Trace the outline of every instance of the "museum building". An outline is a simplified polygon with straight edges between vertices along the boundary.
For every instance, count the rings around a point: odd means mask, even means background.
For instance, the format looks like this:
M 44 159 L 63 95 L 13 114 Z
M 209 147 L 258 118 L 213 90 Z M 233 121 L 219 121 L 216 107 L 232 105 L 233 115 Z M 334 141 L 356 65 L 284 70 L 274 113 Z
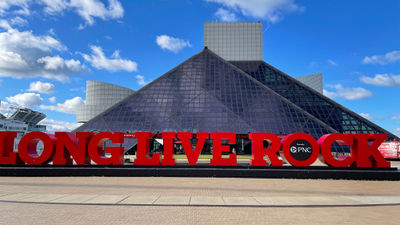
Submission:
M 245 136 L 251 132 L 267 132 L 283 135 L 301 132 L 309 134 L 317 139 L 328 133 L 386 133 L 389 140 L 399 139 L 395 135 L 330 99 L 322 94 L 322 75 L 314 75 L 305 78 L 314 85 L 307 85 L 263 61 L 262 56 L 262 24 L 258 22 L 244 22 L 232 23 L 212 22 L 204 24 L 204 49 L 142 88 L 107 109 L 77 128 L 75 132 L 83 131 L 94 132 L 107 131 L 128 133 L 143 132 L 151 132 L 156 135 L 162 132 L 235 132 L 238 136 L 237 147 L 238 153 L 248 151 L 249 139 Z M 126 151 L 134 148 L 136 144 L 136 138 L 127 138 L 124 144 Z

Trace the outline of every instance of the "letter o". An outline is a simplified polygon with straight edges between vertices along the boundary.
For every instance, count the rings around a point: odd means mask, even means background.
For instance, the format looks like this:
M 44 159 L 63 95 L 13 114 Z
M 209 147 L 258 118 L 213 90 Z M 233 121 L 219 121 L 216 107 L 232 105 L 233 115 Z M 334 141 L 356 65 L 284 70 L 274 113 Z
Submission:
M 305 167 L 309 166 L 316 161 L 319 155 L 319 147 L 317 142 L 311 135 L 304 133 L 296 133 L 285 136 L 282 140 L 282 149 L 284 156 L 288 163 L 289 163 L 294 166 L 299 167 Z M 298 160 L 294 158 L 291 154 L 290 147 L 291 149 L 291 144 L 296 140 L 300 140 L 298 139 L 302 139 L 306 141 L 311 144 L 312 150 L 311 155 L 305 160 Z
M 50 137 L 50 136 L 44 133 L 40 132 L 30 132 L 22 137 L 21 141 L 19 142 L 18 149 L 18 155 L 20 156 L 21 160 L 28 164 L 32 165 L 45 164 L 49 163 L 53 158 L 55 146 L 55 136 Z M 38 155 L 37 150 L 37 145 L 39 141 L 43 141 L 44 148 L 42 154 Z

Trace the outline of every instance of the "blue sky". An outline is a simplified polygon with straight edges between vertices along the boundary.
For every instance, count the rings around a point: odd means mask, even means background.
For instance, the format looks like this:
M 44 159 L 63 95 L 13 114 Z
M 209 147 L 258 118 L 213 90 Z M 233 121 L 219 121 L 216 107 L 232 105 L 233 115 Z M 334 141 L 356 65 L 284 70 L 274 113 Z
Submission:
M 76 127 L 75 110 L 85 101 L 85 80 L 96 80 L 116 84 L 136 90 L 168 71 L 203 48 L 203 23 L 212 21 L 261 21 L 263 25 L 263 57 L 266 62 L 295 77 L 320 72 L 324 73 L 324 86 L 325 94 L 339 103 L 371 120 L 386 129 L 400 135 L 400 108 L 398 101 L 400 90 L 400 1 L 347 0 L 317 1 L 283 0 L 224 0 L 170 1 L 64 0 L 2 0 L 0 7 L 0 87 L 1 113 L 8 113 L 7 108 L 11 105 L 27 106 L 47 114 L 48 118 L 44 122 L 52 130 L 69 130 Z

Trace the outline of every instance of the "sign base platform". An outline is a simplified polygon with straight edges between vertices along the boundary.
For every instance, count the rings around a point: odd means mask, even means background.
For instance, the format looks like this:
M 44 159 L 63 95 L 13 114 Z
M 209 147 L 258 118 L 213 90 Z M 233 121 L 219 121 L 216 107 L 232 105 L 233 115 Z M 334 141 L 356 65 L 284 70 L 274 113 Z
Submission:
M 75 176 L 73 177 L 86 176 L 128 177 L 210 177 L 265 178 L 273 178 L 277 179 L 281 178 L 300 179 L 338 179 L 361 180 L 400 180 L 400 171 L 396 168 L 335 168 L 322 166 L 300 167 L 282 166 L 284 167 L 257 167 L 243 166 L 239 165 L 234 167 L 220 167 L 205 165 L 200 165 L 192 166 L 186 165 L 164 166 L 136 166 L 132 165 L 116 166 L 106 166 L 94 165 L 80 166 L 74 165 L 66 166 L 44 165 L 37 166 L 27 165 L 0 165 L 0 176 L 38 177 L 42 176 L 55 177 Z

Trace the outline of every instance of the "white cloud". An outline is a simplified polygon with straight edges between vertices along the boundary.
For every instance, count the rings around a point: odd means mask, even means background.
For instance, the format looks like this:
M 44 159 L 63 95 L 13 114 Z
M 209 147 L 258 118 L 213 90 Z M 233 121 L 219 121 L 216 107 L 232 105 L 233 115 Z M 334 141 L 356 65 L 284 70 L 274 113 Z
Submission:
M 383 118 L 381 117 L 372 115 L 368 113 L 360 113 L 359 115 L 369 120 L 383 120 Z
M 66 60 L 62 58 L 59 56 L 47 56 L 40 58 L 36 61 L 39 63 L 43 63 L 44 64 L 44 68 L 50 71 L 65 70 L 78 73 L 79 72 L 84 70 L 85 68 L 80 62 L 79 60 L 69 59 L 71 60 Z
M 124 10 L 120 2 L 116 0 L 108 0 L 109 4 L 107 8 L 105 6 L 101 1 L 95 0 L 71 0 L 68 6 L 72 8 L 84 19 L 88 25 L 93 25 L 95 17 L 99 18 L 103 20 L 115 19 L 122 18 L 124 14 Z
M 55 36 L 56 35 L 54 29 L 52 28 L 51 27 L 48 31 L 49 34 Z
M 4 32 L 0 32 L 0 46 L 4 48 L 9 49 L 25 48 L 27 49 L 36 48 L 47 52 L 53 49 L 58 50 L 66 50 L 66 47 L 57 40 L 50 36 L 36 36 L 32 34 L 32 31 L 25 31 L 21 32 L 16 29 L 12 29 L 10 25 L 2 27 L 8 31 Z M 2 23 L 6 24 L 8 22 L 3 20 L 2 19 Z
M 58 103 L 55 105 L 48 106 L 46 105 L 40 105 L 40 108 L 43 109 L 60 112 L 64 113 L 75 114 L 78 108 L 79 107 L 84 104 L 84 100 L 80 97 L 75 97 L 71 99 L 67 99 L 64 103 Z
M 54 85 L 52 83 L 44 82 L 36 81 L 38 82 L 31 82 L 30 84 L 30 88 L 27 90 L 30 91 L 42 93 L 49 94 L 54 92 Z
M 266 20 L 272 23 L 276 23 L 282 19 L 284 14 L 295 12 L 302 12 L 305 8 L 296 4 L 294 0 L 205 0 L 205 1 L 218 3 L 234 11 L 239 12 L 246 16 L 253 17 L 253 18 Z
M 224 22 L 233 22 L 238 20 L 238 19 L 235 14 L 236 13 L 234 13 L 222 8 L 219 8 L 215 14 L 216 17 L 220 20 Z
M 360 87 L 354 88 L 346 88 L 339 84 L 337 85 L 332 86 L 330 87 L 336 90 L 334 91 L 328 91 L 324 89 L 323 91 L 324 95 L 330 98 L 342 98 L 348 100 L 358 100 L 367 98 L 373 96 L 373 93 L 370 91 Z
M 6 14 L 8 10 L 12 8 L 17 10 L 11 11 L 18 14 L 30 15 L 29 7 L 29 4 L 31 0 L 1 0 L 0 3 L 0 15 L 2 15 Z
M 53 96 L 48 99 L 51 103 L 55 103 L 56 102 L 56 98 L 57 97 Z
M 393 128 L 393 133 L 398 136 L 400 136 L 400 128 L 395 128 L 394 130 Z
M 309 65 L 310 68 L 313 68 L 318 66 L 320 64 L 318 62 L 314 61 L 312 61 Z
M 400 62 L 400 50 L 394 50 L 396 51 L 389 52 L 383 55 L 380 55 L 366 56 L 362 61 L 363 64 L 378 64 L 383 65 L 398 62 Z
M 10 20 L 10 24 L 12 25 L 21 26 L 25 26 L 29 23 L 28 22 L 27 20 L 22 18 L 18 16 L 16 17 L 15 17 Z
M 186 47 L 191 47 L 191 45 L 189 41 L 185 41 L 185 40 L 173 37 L 166 35 L 160 35 L 156 37 L 156 43 L 162 48 L 160 49 L 165 49 L 171 51 L 175 53 L 177 53 Z
M 400 75 L 386 74 L 376 74 L 375 77 L 370 77 L 364 76 L 360 77 L 360 79 L 363 83 L 370 84 L 378 86 L 389 87 L 400 87 Z
M 40 3 L 44 5 L 45 5 L 44 11 L 49 14 L 52 15 L 57 15 L 58 13 L 62 13 L 68 6 L 68 2 L 65 0 L 40 0 Z
M 9 23 L 7 22 L 9 21 L 4 20 L 0 20 L 0 28 L 4 28 L 2 29 L 7 30 L 11 29 L 11 27 Z
M 40 122 L 41 125 L 46 125 L 47 127 L 47 131 L 52 133 L 58 131 L 64 131 L 68 132 L 71 131 L 80 126 L 80 124 L 78 123 L 74 123 L 62 121 L 52 120 L 54 119 L 47 119 L 47 118 Z
M 144 76 L 140 75 L 136 75 L 137 83 L 142 86 L 144 86 L 148 84 L 149 83 L 145 81 Z
M 100 18 L 98 19 L 106 20 L 122 18 L 124 14 L 124 10 L 121 4 L 118 0 L 108 0 L 108 5 L 105 5 L 102 1 L 98 0 L 41 0 L 37 1 L 27 0 L 0 0 L 0 16 L 11 13 L 23 15 L 30 15 L 30 5 L 37 4 L 43 6 L 44 12 L 52 16 L 63 15 L 64 11 L 72 11 L 76 13 L 85 20 L 85 25 L 81 25 L 84 27 L 87 25 L 92 25 L 95 23 L 95 19 Z
M 323 95 L 324 95 L 332 99 L 336 97 L 336 93 L 334 92 L 328 91 L 324 89 L 323 90 Z
M 5 116 L 11 115 L 10 114 L 11 112 L 10 107 L 11 105 L 7 102 L 3 101 L 0 101 L 0 113 L 4 115 Z
M 328 63 L 333 66 L 337 66 L 337 63 L 334 61 L 330 59 L 328 59 Z
M 400 120 L 400 115 L 395 115 L 397 116 L 393 116 L 389 119 L 394 120 Z
M 80 62 L 77 60 L 65 60 L 58 56 L 53 56 L 52 51 L 63 51 L 67 49 L 62 43 L 49 35 L 39 36 L 34 35 L 31 31 L 21 31 L 14 29 L 4 20 L 0 20 L 0 26 L 7 30 L 4 32 L 0 32 L 0 77 L 12 77 L 16 78 L 37 77 L 41 77 L 61 81 L 68 81 L 70 76 L 84 71 L 84 67 L 80 66 Z M 59 66 L 55 69 L 51 62 L 60 61 L 64 62 L 63 66 Z
M 130 60 L 124 59 L 121 58 L 118 50 L 113 53 L 111 57 L 112 58 L 106 58 L 101 47 L 99 46 L 90 46 L 92 53 L 91 55 L 83 54 L 82 55 L 86 61 L 90 62 L 92 66 L 98 69 L 105 69 L 111 71 L 116 71 L 123 70 L 131 72 L 133 71 L 137 71 L 137 66 L 136 62 Z
M 32 108 L 31 107 L 39 106 L 41 105 L 43 100 L 40 96 L 40 94 L 34 93 L 24 93 L 22 94 L 18 94 L 14 96 L 6 97 L 6 100 L 9 102 L 17 104 L 20 106 Z

